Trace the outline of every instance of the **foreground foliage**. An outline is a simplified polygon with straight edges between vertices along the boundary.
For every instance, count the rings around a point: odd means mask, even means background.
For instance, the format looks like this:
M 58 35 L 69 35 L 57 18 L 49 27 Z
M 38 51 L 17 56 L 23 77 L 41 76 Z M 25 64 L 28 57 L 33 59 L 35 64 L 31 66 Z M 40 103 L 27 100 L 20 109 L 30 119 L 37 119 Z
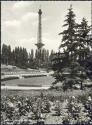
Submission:
M 32 124 L 35 122 L 40 121 L 44 121 L 44 123 L 49 123 L 52 118 L 54 118 L 54 120 L 58 118 L 61 121 L 57 121 L 57 119 L 55 125 L 56 124 L 67 124 L 65 123 L 72 124 L 91 124 L 92 122 L 92 95 L 84 95 L 76 97 L 74 96 L 67 98 L 68 99 L 59 100 L 59 98 L 57 98 L 57 100 L 47 98 L 47 96 L 42 93 L 41 93 L 39 97 L 35 96 L 36 97 L 27 97 L 15 95 L 16 96 L 3 96 L 1 102 L 1 123 L 2 125 L 4 124 L 6 125 L 11 123 L 14 125 L 15 123 L 18 124 L 24 124 L 22 123 L 28 124 Z

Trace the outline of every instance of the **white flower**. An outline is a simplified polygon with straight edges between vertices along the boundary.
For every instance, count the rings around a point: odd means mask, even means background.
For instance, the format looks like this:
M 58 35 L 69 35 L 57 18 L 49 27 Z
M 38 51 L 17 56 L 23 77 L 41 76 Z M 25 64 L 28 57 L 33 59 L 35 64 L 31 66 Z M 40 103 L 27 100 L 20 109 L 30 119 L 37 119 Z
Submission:
M 90 95 L 88 98 L 89 102 L 90 101 L 92 100 Z
M 72 96 L 73 99 L 75 99 L 75 96 Z
M 15 108 L 15 111 L 18 111 L 19 109 L 20 108 Z
M 14 107 L 13 103 L 9 102 L 8 103 L 9 107 Z
M 20 100 L 19 102 L 18 100 L 18 104 L 21 104 Z

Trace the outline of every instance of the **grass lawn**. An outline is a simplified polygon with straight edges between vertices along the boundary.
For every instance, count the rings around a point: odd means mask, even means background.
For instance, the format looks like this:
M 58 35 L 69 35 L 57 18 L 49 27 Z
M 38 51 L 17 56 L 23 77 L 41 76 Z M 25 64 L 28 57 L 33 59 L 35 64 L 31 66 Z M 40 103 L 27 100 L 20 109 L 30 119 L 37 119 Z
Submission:
M 13 86 L 12 85 L 14 86 L 19 85 L 26 85 L 24 86 L 28 85 L 26 86 L 30 85 L 28 86 L 35 85 L 46 85 L 44 86 L 48 85 L 46 86 L 51 85 L 51 83 L 55 81 L 55 79 L 51 76 L 44 76 L 42 77 L 34 77 L 30 78 L 18 79 L 5 81 L 1 82 L 1 86 L 3 84 L 10 86 L 9 85 Z

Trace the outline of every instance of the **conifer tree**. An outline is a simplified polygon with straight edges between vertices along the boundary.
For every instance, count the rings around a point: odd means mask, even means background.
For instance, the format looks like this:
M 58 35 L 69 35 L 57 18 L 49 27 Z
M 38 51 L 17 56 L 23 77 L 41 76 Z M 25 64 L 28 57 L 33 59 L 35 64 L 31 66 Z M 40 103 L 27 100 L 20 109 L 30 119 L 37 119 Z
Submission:
M 85 18 L 83 18 L 80 25 L 79 23 L 77 26 L 77 46 L 76 47 L 77 51 L 78 59 L 81 65 L 81 61 L 82 62 L 86 59 L 88 54 L 90 50 L 90 41 L 88 39 L 88 34 L 90 30 L 90 27 L 89 27 L 87 22 Z
M 62 33 L 63 37 L 61 43 L 60 48 L 62 48 L 64 52 L 66 52 L 68 54 L 69 58 L 67 58 L 69 62 L 69 59 L 73 59 L 73 54 L 75 50 L 75 48 L 74 44 L 76 40 L 76 28 L 75 15 L 72 9 L 72 5 L 69 6 L 71 7 L 67 10 L 69 11 L 67 15 L 66 14 L 66 19 L 64 20 L 65 24 L 64 23 L 63 27 L 67 27 L 67 29 L 60 33 L 58 34 L 61 35 Z
M 32 48 L 31 50 L 31 58 L 33 61 L 34 57 L 34 52 Z
M 2 63 L 5 64 L 11 64 L 11 46 L 9 45 L 3 44 L 2 47 Z
M 60 47 L 61 48 L 63 49 L 63 53 L 58 56 L 60 57 L 56 57 L 55 62 L 56 60 L 56 64 L 54 64 L 55 67 L 55 65 L 57 66 L 55 70 L 54 76 L 55 76 L 57 82 L 55 82 L 56 84 L 59 80 L 60 81 L 64 84 L 62 85 L 64 90 L 68 88 L 72 88 L 74 85 L 79 84 L 80 84 L 81 90 L 82 88 L 82 84 L 84 79 L 86 79 L 86 75 L 84 67 L 81 66 L 77 59 L 77 54 L 81 54 L 77 52 L 80 50 L 76 49 L 80 47 L 80 43 L 79 39 L 81 39 L 80 34 L 78 39 L 78 33 L 77 35 L 78 26 L 76 22 L 75 21 L 75 15 L 72 9 L 72 7 L 71 5 L 68 13 L 66 16 L 65 22 L 66 22 L 63 26 L 63 27 L 67 27 L 67 29 L 60 33 L 58 34 L 61 35 L 62 33 L 62 39 Z M 84 30 L 82 26 L 81 25 L 82 29 L 83 30 Z M 81 45 L 83 46 L 83 42 Z M 56 65 L 57 64 L 59 65 Z

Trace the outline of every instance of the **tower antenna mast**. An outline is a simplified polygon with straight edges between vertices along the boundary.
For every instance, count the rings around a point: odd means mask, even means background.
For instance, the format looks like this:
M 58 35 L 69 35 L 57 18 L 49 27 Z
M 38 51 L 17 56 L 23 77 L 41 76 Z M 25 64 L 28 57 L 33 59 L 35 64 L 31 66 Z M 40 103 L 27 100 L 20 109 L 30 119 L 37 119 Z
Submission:
M 91 2 L 91 36 L 92 34 L 92 0 Z

